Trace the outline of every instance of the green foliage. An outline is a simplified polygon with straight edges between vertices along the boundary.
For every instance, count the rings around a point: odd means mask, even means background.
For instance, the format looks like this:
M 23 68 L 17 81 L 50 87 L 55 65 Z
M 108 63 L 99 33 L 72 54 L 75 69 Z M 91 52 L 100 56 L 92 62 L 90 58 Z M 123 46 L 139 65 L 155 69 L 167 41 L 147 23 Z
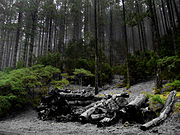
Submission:
M 7 103 L 7 107 L 14 108 L 19 109 L 17 108 L 21 108 L 25 105 L 30 103 L 30 97 L 29 92 L 31 93 L 34 89 L 41 86 L 42 87 L 48 85 L 53 79 L 54 81 L 54 74 L 59 74 L 60 72 L 60 70 L 51 66 L 36 65 L 29 68 L 23 68 L 10 71 L 8 73 L 2 72 L 0 72 L 0 92 L 2 103 L 0 106 L 0 110 L 8 110 L 8 108 L 3 109 L 5 104 Z
M 153 95 L 149 93 L 146 93 L 146 96 L 149 100 L 155 102 L 153 103 L 158 103 L 165 104 L 165 100 L 167 98 L 162 95 L 158 95 L 160 94 Z
M 159 46 L 160 46 L 160 52 L 159 53 L 161 58 L 168 56 L 173 56 L 174 54 L 174 48 L 173 43 L 174 45 L 173 41 L 172 34 L 171 35 L 169 34 L 170 35 L 165 35 L 165 36 L 161 38 L 161 42 Z
M 74 60 L 72 59 L 84 58 L 88 55 L 85 54 L 88 53 L 86 49 L 86 46 L 84 46 L 82 40 L 78 40 L 80 41 L 70 41 L 68 45 L 68 47 L 65 52 L 65 57 L 69 59 L 71 59 Z M 74 52 L 76 53 L 71 53 Z
M 11 104 L 8 100 L 8 97 L 6 96 L 0 96 L 0 117 L 2 117 L 6 112 L 7 114 L 9 110 L 10 112 Z
M 58 81 L 53 80 L 51 83 L 51 84 L 54 88 L 58 88 L 62 89 L 68 86 L 70 83 L 67 79 L 63 78 L 62 80 Z
M 83 69 L 89 71 L 93 74 L 94 74 L 95 70 L 95 64 L 94 59 L 87 59 L 79 58 L 76 60 L 69 59 L 65 61 L 65 71 L 71 74 L 73 73 L 75 69 Z M 99 65 L 99 70 L 98 74 L 99 76 L 99 80 L 100 82 L 98 83 L 102 82 L 101 84 L 103 85 L 110 82 L 112 79 L 113 74 L 113 70 L 111 66 L 107 63 L 105 62 L 100 64 Z M 84 81 L 84 84 L 89 84 L 94 85 L 94 76 L 91 75 L 91 77 L 87 77 Z
M 66 79 L 62 79 L 60 82 L 60 83 L 63 88 L 68 86 L 70 84 L 68 80 Z
M 92 72 L 94 72 L 94 69 L 95 63 L 93 59 L 85 59 L 79 58 L 77 61 L 76 65 L 74 66 L 78 69 L 83 68 Z
M 171 56 L 169 57 L 167 56 L 163 58 L 158 60 L 157 62 L 157 66 L 161 69 L 161 79 L 168 80 L 173 79 L 171 80 L 178 79 L 179 79 L 180 75 L 180 58 L 176 56 Z
M 45 65 L 45 66 L 50 65 L 54 67 L 60 68 L 60 67 L 62 64 L 61 58 L 61 54 L 59 53 L 49 53 L 48 55 L 44 55 L 37 58 L 36 59 L 36 64 Z
M 176 34 L 176 52 L 178 57 L 180 57 L 180 28 L 179 28 L 177 33 Z
M 160 97 L 160 95 L 155 95 L 153 96 L 152 97 L 152 101 L 157 102 L 164 104 L 165 103 L 165 99 Z
M 167 91 L 172 91 L 173 90 L 180 91 L 180 80 L 174 80 L 174 81 L 165 85 L 165 87 L 168 87 Z
M 175 106 L 175 110 L 174 111 L 175 113 L 179 113 L 180 115 L 180 103 L 176 103 Z
M 62 78 L 70 79 L 74 79 L 74 75 L 71 75 L 71 76 L 67 73 L 63 73 L 61 74 Z
M 25 67 L 25 63 L 23 59 L 21 59 L 17 62 L 16 67 L 16 69 L 19 69 Z
M 79 69 L 74 69 L 76 70 L 72 73 L 78 78 L 79 82 L 79 84 L 83 85 L 83 80 L 86 80 L 95 76 L 89 71 L 82 68 Z
M 149 99 L 148 104 L 149 102 L 149 106 L 148 106 L 150 110 L 151 110 L 155 111 L 157 115 L 159 115 L 165 103 L 165 99 L 168 98 L 163 95 L 157 95 L 159 94 L 153 95 L 149 93 L 146 93 L 147 98 Z
M 144 52 L 137 51 L 134 55 L 130 54 L 129 55 L 129 60 L 128 60 L 130 72 L 130 80 L 131 84 L 134 84 L 140 81 L 143 81 L 149 79 L 154 75 L 155 75 L 156 68 L 158 56 L 157 57 L 156 53 L 148 51 Z M 127 73 L 126 69 L 126 64 L 123 64 L 123 65 L 115 67 L 114 69 L 116 73 L 120 73 L 118 74 L 123 75 L 126 77 Z
M 78 75 L 81 76 L 93 77 L 94 75 L 89 71 L 82 68 L 80 69 L 75 69 L 75 71 L 73 73 L 78 76 Z
M 110 83 L 113 77 L 114 72 L 113 74 L 113 68 L 107 63 L 102 63 L 100 67 L 101 69 L 99 73 L 98 71 L 99 79 L 102 83 L 103 84 L 99 83 L 102 85 L 105 85 L 106 83 Z

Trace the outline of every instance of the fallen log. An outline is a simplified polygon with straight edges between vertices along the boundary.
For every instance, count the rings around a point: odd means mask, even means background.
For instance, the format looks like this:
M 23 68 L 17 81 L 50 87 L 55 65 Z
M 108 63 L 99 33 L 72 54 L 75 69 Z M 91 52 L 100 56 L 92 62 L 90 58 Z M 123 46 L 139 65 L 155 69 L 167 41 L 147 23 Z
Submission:
M 79 100 L 80 101 L 84 101 L 91 100 L 95 101 L 102 100 L 102 97 L 96 97 L 93 95 L 86 95 L 79 93 L 66 93 L 60 92 L 56 95 L 59 97 L 64 98 L 69 101 Z
M 167 118 L 172 109 L 174 102 L 176 94 L 176 91 L 172 91 L 169 95 L 167 100 L 166 101 L 165 105 L 160 114 L 160 116 L 147 123 L 143 124 L 140 128 L 140 129 L 145 130 L 146 130 L 161 123 L 162 122 Z
M 142 94 L 139 96 L 134 100 L 129 103 L 126 107 L 129 108 L 141 108 L 147 101 L 148 100 L 146 96 Z
M 119 119 L 117 112 L 113 112 L 113 116 L 111 117 L 103 117 L 105 118 L 101 120 L 97 123 L 97 127 L 102 127 L 109 126 L 117 122 Z
M 68 101 L 69 105 L 74 106 L 83 106 L 81 107 L 86 106 L 90 104 L 94 103 L 94 101 L 92 100 L 82 101 L 76 100 L 74 101 Z
M 99 114 L 93 114 L 90 116 L 92 121 L 95 122 L 100 121 L 102 119 L 106 116 L 106 113 L 101 113 Z
M 92 118 L 90 116 L 99 108 L 101 108 L 101 111 L 103 108 L 103 111 L 106 110 L 106 112 L 113 112 L 120 109 L 128 104 L 127 100 L 124 98 L 129 97 L 129 94 L 127 93 L 121 93 L 123 94 L 119 94 L 113 95 L 110 99 L 106 100 L 103 100 L 97 104 L 96 104 L 92 107 L 87 110 L 83 113 L 81 114 L 79 119 L 82 121 L 86 121 L 90 119 Z
M 153 111 L 148 109 L 148 107 L 144 108 L 141 108 L 140 111 L 142 113 L 142 117 L 143 123 L 144 123 L 148 122 L 157 117 L 156 113 Z
M 142 112 L 140 108 L 144 108 L 147 101 L 148 100 L 146 96 L 142 94 L 140 95 L 136 98 L 136 99 L 132 101 L 122 109 L 119 112 L 123 120 L 123 122 L 129 121 L 129 122 L 133 121 L 132 122 L 136 121 L 134 122 L 140 123 L 144 123 L 143 113 Z

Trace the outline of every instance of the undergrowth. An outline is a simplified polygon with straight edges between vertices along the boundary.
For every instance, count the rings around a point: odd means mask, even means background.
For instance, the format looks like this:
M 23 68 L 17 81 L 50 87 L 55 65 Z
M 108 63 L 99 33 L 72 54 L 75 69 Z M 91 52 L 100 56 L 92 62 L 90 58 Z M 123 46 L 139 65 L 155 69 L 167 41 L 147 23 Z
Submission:
M 50 82 L 54 80 L 55 76 L 54 78 L 55 75 L 60 73 L 60 70 L 51 66 L 36 65 L 29 68 L 23 68 L 10 71 L 6 72 L 0 72 L 1 76 L 0 77 L 0 117 L 7 114 L 10 110 L 17 110 L 22 108 L 26 105 L 30 104 L 34 104 L 34 95 L 35 89 L 38 89 L 37 92 L 42 94 L 42 92 L 45 92 L 41 89 L 45 86 L 47 87 L 47 86 Z

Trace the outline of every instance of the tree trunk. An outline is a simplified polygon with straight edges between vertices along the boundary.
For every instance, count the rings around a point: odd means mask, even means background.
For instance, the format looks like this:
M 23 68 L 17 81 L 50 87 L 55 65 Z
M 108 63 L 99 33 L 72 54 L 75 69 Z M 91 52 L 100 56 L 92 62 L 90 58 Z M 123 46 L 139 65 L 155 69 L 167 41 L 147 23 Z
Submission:
M 10 65 L 10 57 L 11 59 L 10 54 L 11 50 L 9 49 L 12 47 L 13 41 L 14 37 L 13 39 L 14 35 L 15 34 L 10 33 L 9 36 L 10 34 L 10 40 L 9 38 L 10 42 L 11 43 L 8 43 L 6 55 L 6 62 L 5 67 L 9 67 Z
M 124 29 L 124 35 L 125 45 L 126 57 L 126 61 L 127 75 L 127 90 L 130 86 L 130 80 L 129 65 L 129 60 L 128 56 L 129 58 L 128 53 L 129 49 L 128 48 L 127 33 L 125 20 L 126 18 L 125 7 L 124 0 L 122 0 L 123 8 L 123 15 Z
M 3 35 L 2 37 L 2 41 L 0 41 L 1 42 L 3 43 L 0 44 L 1 45 L 0 48 L 0 57 L 1 55 L 0 60 L 0 69 L 3 69 L 3 58 L 4 52 L 4 48 L 6 36 L 7 31 L 6 33 L 6 31 L 1 33 L 4 33 L 1 35 Z M 4 31 L 3 29 L 2 31 Z
M 110 5 L 110 33 L 109 46 L 109 54 L 110 66 L 112 66 L 112 51 L 113 37 L 113 28 L 112 30 L 113 24 L 113 18 L 112 5 Z
M 27 33 L 25 33 L 25 41 L 23 51 L 23 59 L 25 63 L 24 67 L 25 66 L 26 66 L 28 62 L 27 61 L 28 45 L 29 45 L 29 34 Z
M 52 49 L 52 16 L 49 21 L 49 32 L 48 36 L 49 34 L 48 41 L 48 53 L 50 53 Z
M 168 13 L 170 21 L 171 29 L 175 30 L 174 29 L 174 26 L 175 28 L 173 20 L 172 13 L 169 0 L 166 0 L 166 4 L 168 9 Z
M 178 8 L 176 3 L 175 0 L 172 0 L 172 3 L 173 1 L 175 11 L 177 18 L 178 25 L 180 25 L 180 14 L 178 12 Z
M 20 10 L 18 17 L 18 23 L 17 27 L 16 40 L 14 52 L 13 61 L 13 68 L 17 67 L 16 66 L 17 56 L 18 47 L 19 45 L 20 33 L 21 29 L 22 17 L 22 13 Z
M 28 66 L 30 67 L 32 65 L 33 51 L 34 46 L 35 34 L 36 29 L 37 15 L 37 10 L 33 12 L 32 15 L 32 26 L 31 33 L 30 44 L 29 53 Z
M 137 28 L 138 26 L 138 30 L 139 42 L 139 48 L 141 52 L 143 49 L 141 41 L 141 34 L 140 29 L 140 25 L 138 23 Z
M 142 47 L 140 47 L 144 53 L 145 49 L 145 39 L 144 35 L 143 26 L 142 27 L 143 23 L 142 25 L 143 20 L 139 20 L 138 25 L 139 29 L 138 27 L 139 33 L 139 37 L 140 43 L 142 38 Z M 138 15 L 140 15 L 140 11 L 138 10 L 140 10 L 138 1 L 136 0 L 136 6 Z
M 131 28 L 132 32 L 132 36 L 133 48 L 133 52 L 134 54 L 136 50 L 135 45 L 134 30 L 134 27 L 132 26 Z
M 97 9 L 96 0 L 94 0 L 94 19 L 95 23 L 94 21 L 95 25 L 95 94 L 98 94 L 98 79 L 99 81 L 98 76 L 98 42 L 97 27 Z

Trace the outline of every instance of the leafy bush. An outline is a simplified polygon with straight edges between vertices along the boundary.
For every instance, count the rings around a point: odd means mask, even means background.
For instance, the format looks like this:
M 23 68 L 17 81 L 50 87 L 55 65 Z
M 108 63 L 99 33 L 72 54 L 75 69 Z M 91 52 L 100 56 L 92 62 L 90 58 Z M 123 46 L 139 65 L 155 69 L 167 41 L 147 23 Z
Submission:
M 73 73 L 75 69 L 84 69 L 91 72 L 93 74 L 95 74 L 95 64 L 94 59 L 84 59 L 80 58 L 76 60 L 68 59 L 65 61 L 65 71 L 70 74 L 72 74 Z M 103 85 L 107 83 L 111 82 L 113 74 L 113 70 L 111 66 L 107 63 L 102 63 L 100 64 L 99 65 L 99 70 L 98 74 L 99 78 L 99 84 Z M 84 80 L 84 84 L 87 85 L 89 84 L 94 85 L 94 77 L 89 77 Z
M 36 59 L 36 64 L 45 65 L 45 66 L 49 65 L 55 67 L 60 68 L 62 64 L 61 55 L 60 53 L 49 53 L 48 55 L 44 55 L 37 58 Z
M 160 48 L 160 52 L 159 53 L 161 58 L 168 56 L 173 56 L 174 54 L 174 45 L 173 47 L 174 42 L 173 44 L 173 39 L 172 34 L 168 34 L 170 35 L 166 35 L 161 38 L 161 41 L 159 46 Z
M 175 113 L 179 113 L 180 115 L 180 103 L 176 103 L 175 106 L 175 110 L 174 111 Z
M 80 69 L 75 69 L 75 71 L 73 73 L 78 76 L 85 76 L 90 77 L 94 76 L 91 72 L 82 68 Z
M 67 79 L 63 78 L 65 79 L 63 79 L 59 81 L 57 81 L 53 80 L 51 83 L 51 84 L 54 88 L 58 88 L 62 89 L 68 86 L 70 83 Z
M 172 91 L 173 90 L 180 91 L 180 80 L 176 80 L 172 82 L 165 85 L 166 88 L 167 86 L 167 91 Z
M 8 100 L 8 97 L 4 96 L 0 96 L 0 117 L 9 111 L 11 107 L 12 106 Z
M 25 61 L 22 59 L 21 59 L 17 62 L 16 67 L 16 69 L 19 69 L 25 67 L 26 65 Z
M 161 59 L 160 58 L 157 62 L 158 67 L 161 69 L 161 79 L 164 80 L 169 80 L 180 79 L 179 76 L 180 78 L 180 58 L 176 56 L 172 56 L 168 57 L 169 56 L 165 57 Z
M 79 82 L 79 84 L 83 85 L 83 79 L 84 81 L 89 78 L 94 77 L 94 75 L 89 71 L 82 68 L 79 69 L 75 69 L 75 71 L 73 72 L 76 77 L 78 78 Z
M 155 111 L 157 115 L 159 115 L 161 110 L 162 110 L 163 107 L 165 103 L 165 98 L 166 100 L 167 96 L 161 95 L 155 94 L 157 95 L 153 95 L 149 93 L 146 93 L 146 95 L 149 100 L 149 109 Z
M 106 83 L 110 83 L 112 80 L 114 72 L 113 74 L 113 69 L 108 63 L 104 63 L 103 64 L 102 63 L 100 67 L 101 69 L 99 73 L 98 72 L 99 78 L 100 82 L 101 80 L 100 85 L 105 85 Z
M 130 54 L 129 55 L 129 64 L 130 80 L 131 84 L 134 84 L 140 81 L 144 81 L 151 78 L 151 77 L 155 75 L 156 68 L 158 56 L 157 57 L 156 53 L 148 51 L 144 52 L 137 51 L 134 55 Z M 115 72 L 120 74 L 121 75 L 125 75 L 123 76 L 127 77 L 126 71 L 127 72 L 126 64 L 123 64 L 123 65 L 115 67 Z
M 30 95 L 28 94 L 32 93 L 32 89 L 34 93 L 34 90 L 35 88 L 40 87 L 47 86 L 50 82 L 54 80 L 54 74 L 59 74 L 60 72 L 60 70 L 51 66 L 36 65 L 29 68 L 24 68 L 13 70 L 8 73 L 6 73 L 0 72 L 0 74 L 3 76 L 0 76 L 0 94 L 2 102 L 0 106 L 1 114 L 4 114 L 4 111 L 9 110 L 8 108 L 17 108 L 15 109 L 21 108 L 25 105 L 26 105 L 30 103 Z M 5 104 L 7 104 L 7 108 L 4 109 Z

